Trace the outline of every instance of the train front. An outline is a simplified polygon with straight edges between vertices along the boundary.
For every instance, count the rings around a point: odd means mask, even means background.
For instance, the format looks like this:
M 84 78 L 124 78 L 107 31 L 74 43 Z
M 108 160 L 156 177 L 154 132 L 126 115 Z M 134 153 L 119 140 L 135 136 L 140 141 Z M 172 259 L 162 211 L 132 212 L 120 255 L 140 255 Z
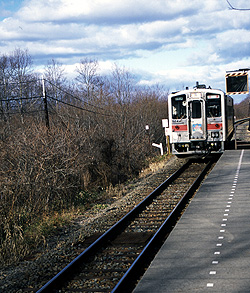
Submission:
M 226 138 L 226 126 L 225 95 L 222 91 L 203 88 L 203 89 L 196 88 L 192 90 L 186 90 L 173 94 L 169 95 L 169 131 L 170 143 L 172 147 L 172 153 L 181 157 L 195 155 L 201 156 L 213 153 L 220 153 L 224 151 L 224 145 Z

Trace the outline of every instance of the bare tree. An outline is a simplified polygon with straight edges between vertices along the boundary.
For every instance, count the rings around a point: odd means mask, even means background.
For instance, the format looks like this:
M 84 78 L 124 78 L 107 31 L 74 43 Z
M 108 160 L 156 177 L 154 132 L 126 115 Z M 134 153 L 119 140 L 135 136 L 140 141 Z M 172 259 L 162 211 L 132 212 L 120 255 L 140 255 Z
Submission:
M 97 73 L 99 65 L 97 60 L 93 59 L 85 58 L 86 59 L 82 59 L 79 65 L 76 69 L 76 71 L 78 74 L 77 78 L 76 76 L 76 81 L 78 82 L 78 86 L 79 90 L 83 93 L 87 101 L 92 100 L 93 97 L 92 97 L 98 86 L 100 81 L 100 78 Z
M 17 48 L 11 53 L 9 57 L 10 61 L 10 66 L 12 70 L 12 75 L 13 81 L 17 81 L 21 82 L 26 80 L 27 76 L 31 74 L 33 70 L 32 69 L 32 63 L 33 63 L 30 55 L 28 51 L 28 49 L 23 50 L 19 48 Z
M 55 60 L 56 59 L 51 59 L 45 67 L 45 70 L 44 77 L 49 83 L 48 85 L 47 83 L 47 88 L 52 96 L 57 99 L 59 98 L 59 88 L 63 88 L 65 84 L 66 80 L 65 73 L 65 69 L 62 64 Z
M 15 88 L 13 88 L 13 94 L 15 94 L 18 98 L 19 96 L 18 106 L 20 111 L 21 117 L 21 122 L 24 123 L 23 112 L 24 111 L 23 104 L 23 99 L 21 99 L 25 96 L 26 92 L 29 88 L 26 83 L 31 79 L 33 70 L 32 69 L 32 60 L 30 55 L 29 54 L 27 48 L 26 50 L 22 50 L 19 48 L 14 50 L 12 54 L 9 57 L 9 64 L 10 62 L 9 69 L 9 80 L 14 84 L 16 84 Z
M 8 65 L 9 63 L 8 58 L 6 55 L 2 55 L 0 59 L 0 84 L 1 88 L 0 93 L 0 107 L 1 119 L 4 119 L 2 120 L 7 121 L 7 113 L 9 109 L 9 104 L 7 101 L 8 94 L 7 91 L 8 72 Z
M 131 103 L 133 98 L 133 94 L 135 91 L 135 80 L 133 75 L 124 68 L 120 68 L 115 63 L 115 65 L 112 72 L 112 79 L 110 84 L 111 90 L 114 96 L 117 103 L 121 105 L 129 104 Z

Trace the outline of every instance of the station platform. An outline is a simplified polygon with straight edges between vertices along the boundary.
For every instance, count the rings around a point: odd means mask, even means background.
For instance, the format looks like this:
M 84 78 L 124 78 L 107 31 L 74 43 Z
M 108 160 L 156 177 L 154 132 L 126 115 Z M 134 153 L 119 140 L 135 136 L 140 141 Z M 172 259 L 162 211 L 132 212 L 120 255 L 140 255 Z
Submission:
M 137 293 L 168 292 L 235 292 L 250 292 L 250 150 L 231 150 L 225 151 L 194 197 L 181 218 L 169 236 L 133 292 Z

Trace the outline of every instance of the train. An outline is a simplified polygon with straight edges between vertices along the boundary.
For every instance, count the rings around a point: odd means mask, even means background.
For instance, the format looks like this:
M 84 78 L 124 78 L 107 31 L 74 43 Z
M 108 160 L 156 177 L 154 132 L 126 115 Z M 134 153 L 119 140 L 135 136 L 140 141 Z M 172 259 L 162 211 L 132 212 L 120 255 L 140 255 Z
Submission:
M 178 157 L 197 156 L 205 156 L 223 153 L 234 132 L 234 104 L 232 98 L 221 90 L 215 89 L 201 85 L 197 82 L 195 87 L 191 89 L 187 88 L 183 90 L 173 93 L 168 96 L 168 119 L 163 119 L 163 127 L 165 127 L 165 133 L 168 139 L 172 153 Z

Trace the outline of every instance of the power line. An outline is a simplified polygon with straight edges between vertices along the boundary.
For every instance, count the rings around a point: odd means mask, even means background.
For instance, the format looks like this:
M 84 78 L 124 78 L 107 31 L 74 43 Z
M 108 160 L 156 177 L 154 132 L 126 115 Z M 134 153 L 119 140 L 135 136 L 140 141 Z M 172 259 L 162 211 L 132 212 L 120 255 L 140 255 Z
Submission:
M 18 101 L 23 100 L 29 100 L 42 98 L 41 96 L 25 97 L 21 97 L 21 98 L 17 96 L 15 97 L 13 97 L 9 99 L 0 99 L 1 102 Z
M 229 1 L 230 0 L 226 0 L 228 4 L 229 5 L 231 10 L 247 11 L 249 11 L 250 9 L 244 8 L 237 8 L 233 7 Z
M 74 108 L 84 111 L 99 115 L 110 117 L 116 116 L 116 114 L 114 112 L 111 116 L 111 114 L 103 113 L 96 111 L 95 111 L 78 106 L 72 104 L 47 95 L 46 96 L 50 99 L 68 106 Z M 49 81 L 50 80 L 43 79 L 46 81 L 51 85 L 55 87 L 64 93 L 81 102 L 95 108 L 106 111 L 107 110 L 99 106 L 94 105 L 90 103 L 82 101 L 81 99 L 63 89 Z M 25 97 L 13 96 L 7 99 L 0 99 L 1 102 L 3 102 L 18 101 L 23 100 L 30 100 L 43 98 L 45 97 L 39 96 Z M 30 81 L 26 81 L 18 83 L 14 83 L 0 84 L 0 86 L 7 85 L 21 84 L 34 82 L 38 82 L 40 80 L 32 80 Z
M 105 116 L 109 116 L 109 117 L 113 116 L 113 115 L 102 113 L 94 111 L 84 108 L 62 101 L 52 97 L 48 96 L 48 98 L 49 98 L 56 101 L 69 106 L 75 108 L 85 111 L 96 114 Z
M 98 109 L 105 110 L 105 109 L 99 106 L 97 106 L 85 101 L 83 101 L 79 98 L 63 89 L 49 81 L 50 80 L 44 79 L 46 81 L 50 84 L 58 89 L 64 93 L 71 96 L 72 97 L 77 100 L 83 102 L 88 105 Z
M 80 110 L 96 114 L 106 116 L 114 116 L 112 115 L 95 111 L 78 106 L 72 104 L 47 95 L 47 97 L 53 100 L 61 103 L 74 108 L 80 109 Z M 20 101 L 21 100 L 29 100 L 43 98 L 42 96 L 25 97 L 13 96 L 7 99 L 0 99 L 1 102 Z M 80 98 L 79 98 L 63 89 L 46 79 L 43 79 L 46 81 L 51 85 L 55 87 L 64 93 L 81 102 L 83 102 Z M 37 80 L 33 80 L 31 81 L 26 81 L 18 83 L 8 83 L 0 84 L 0 86 L 13 85 L 29 83 L 33 83 L 39 81 Z M 99 106 L 97 106 L 87 102 L 84 102 L 84 103 L 92 107 L 105 111 L 105 109 Z

